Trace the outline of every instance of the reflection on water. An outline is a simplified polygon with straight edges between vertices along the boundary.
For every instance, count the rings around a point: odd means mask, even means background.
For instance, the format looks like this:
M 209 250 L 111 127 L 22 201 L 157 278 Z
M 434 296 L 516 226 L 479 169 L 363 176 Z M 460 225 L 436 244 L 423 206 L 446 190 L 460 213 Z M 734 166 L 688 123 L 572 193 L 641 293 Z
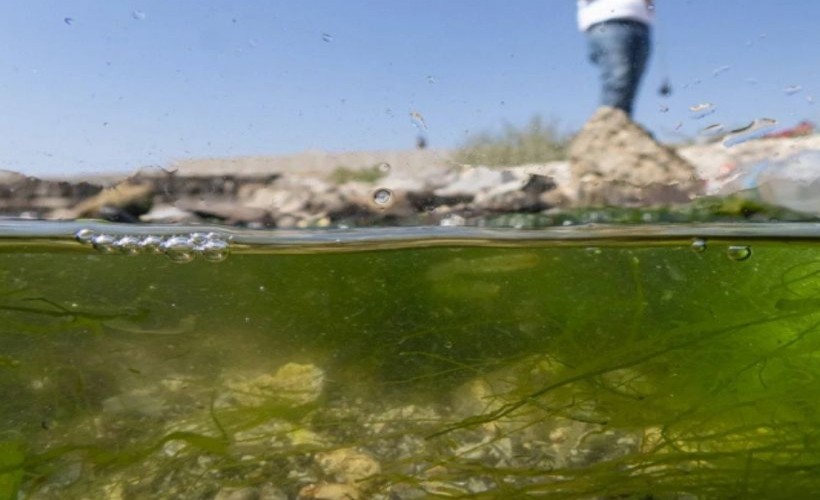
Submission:
M 555 228 L 547 231 L 507 231 L 458 228 L 272 233 L 182 227 L 4 223 L 0 251 L 0 389 L 5 398 L 0 410 L 0 497 L 63 498 L 252 498 L 427 498 L 435 495 L 486 498 L 544 495 L 553 498 L 653 497 L 657 498 L 804 497 L 818 488 L 816 476 L 820 344 L 818 340 L 820 281 L 816 263 L 817 229 L 814 225 Z M 99 234 L 138 245 L 151 237 L 161 249 L 172 239 L 230 244 L 232 255 L 217 264 L 196 258 L 184 267 L 152 251 L 99 253 L 89 243 Z

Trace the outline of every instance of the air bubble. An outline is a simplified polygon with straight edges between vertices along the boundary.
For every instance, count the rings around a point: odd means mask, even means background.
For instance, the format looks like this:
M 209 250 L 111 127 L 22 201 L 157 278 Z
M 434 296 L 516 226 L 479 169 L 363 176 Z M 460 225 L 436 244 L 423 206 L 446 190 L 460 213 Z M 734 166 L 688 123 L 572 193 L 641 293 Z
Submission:
M 697 238 L 692 241 L 690 249 L 696 253 L 704 253 L 707 249 L 707 241 L 703 239 Z
M 748 246 L 736 245 L 734 246 L 730 246 L 727 250 L 727 255 L 731 260 L 738 261 L 744 261 L 750 258 L 752 254 L 752 249 Z
M 194 249 L 189 238 L 180 236 L 176 236 L 168 239 L 162 245 L 162 249 L 167 257 L 172 261 L 178 263 L 187 263 L 193 261 L 195 254 Z
M 150 235 L 143 237 L 140 241 L 140 246 L 144 252 L 154 254 L 160 254 L 164 252 L 162 246 L 164 242 L 164 238 L 154 235 Z
M 223 240 L 214 239 L 205 243 L 199 250 L 204 259 L 210 262 L 219 262 L 223 261 L 228 257 L 229 251 L 229 244 Z
M 137 237 L 128 235 L 126 236 L 122 236 L 113 243 L 114 248 L 125 255 L 138 255 L 141 251 L 141 240 Z
M 207 233 L 209 234 L 201 233 L 192 233 L 189 238 L 190 243 L 195 246 L 199 247 L 210 241 L 213 236 L 213 233 Z
M 182 263 L 189 262 L 199 255 L 209 262 L 222 262 L 228 257 L 230 250 L 230 238 L 223 237 L 216 233 L 195 233 L 165 237 L 158 235 L 147 235 L 143 236 L 131 235 L 117 236 L 101 234 L 95 234 L 91 229 L 83 229 L 76 232 L 75 237 L 78 242 L 85 244 L 90 244 L 99 252 L 108 254 L 116 252 L 131 256 L 143 254 L 166 254 L 172 261 Z
M 80 230 L 75 233 L 75 239 L 79 242 L 83 244 L 91 244 L 95 234 L 93 230 L 85 228 Z
M 100 234 L 92 237 L 91 242 L 92 246 L 98 251 L 102 253 L 108 254 L 112 253 L 116 251 L 114 244 L 116 239 L 113 235 Z
M 393 195 L 392 191 L 386 188 L 381 188 L 376 190 L 373 194 L 373 201 L 378 205 L 384 206 L 389 204 L 392 200 Z

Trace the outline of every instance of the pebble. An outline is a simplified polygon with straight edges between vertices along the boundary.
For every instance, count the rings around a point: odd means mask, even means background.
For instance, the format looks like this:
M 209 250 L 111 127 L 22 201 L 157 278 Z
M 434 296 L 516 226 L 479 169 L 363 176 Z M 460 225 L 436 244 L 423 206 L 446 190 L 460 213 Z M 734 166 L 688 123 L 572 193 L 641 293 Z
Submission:
M 349 484 L 335 483 L 320 483 L 306 486 L 300 490 L 297 499 L 300 500 L 357 500 L 361 498 L 361 493 L 358 488 Z
M 320 397 L 324 387 L 325 375 L 323 371 L 315 365 L 309 364 L 287 363 L 281 367 L 273 374 L 250 375 L 242 374 L 230 374 L 224 378 L 227 391 L 219 402 L 221 406 L 227 405 L 225 398 L 241 406 L 259 406 L 271 402 L 287 403 L 296 406 L 313 403 Z
M 324 453 L 317 454 L 316 460 L 322 470 L 326 475 L 331 476 L 336 480 L 340 482 L 351 483 L 361 483 L 368 479 L 380 473 L 381 469 L 380 465 L 374 458 L 367 454 L 351 448 L 343 448 Z

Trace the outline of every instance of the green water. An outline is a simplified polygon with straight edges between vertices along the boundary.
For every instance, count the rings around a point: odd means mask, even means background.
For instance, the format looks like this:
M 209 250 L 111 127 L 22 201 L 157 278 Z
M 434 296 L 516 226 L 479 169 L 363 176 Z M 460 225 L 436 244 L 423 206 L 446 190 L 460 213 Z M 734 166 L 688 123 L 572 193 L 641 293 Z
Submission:
M 80 227 L 117 236 L 135 232 L 134 226 L 3 223 L 0 244 L 0 498 L 211 498 L 237 488 L 253 488 L 259 498 L 322 497 L 317 488 L 336 488 L 353 498 L 428 498 L 802 498 L 820 489 L 820 229 L 817 225 L 577 228 L 525 232 L 459 229 L 305 233 L 222 232 L 232 251 L 223 262 L 174 263 L 164 255 L 103 253 L 72 239 Z M 140 227 L 140 234 L 171 235 L 182 228 Z

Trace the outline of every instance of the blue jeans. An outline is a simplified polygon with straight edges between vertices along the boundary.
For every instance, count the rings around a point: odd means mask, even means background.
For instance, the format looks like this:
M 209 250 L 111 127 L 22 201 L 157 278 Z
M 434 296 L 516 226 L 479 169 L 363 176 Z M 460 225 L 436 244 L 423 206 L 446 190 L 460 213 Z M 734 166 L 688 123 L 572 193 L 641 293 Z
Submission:
M 593 25 L 586 32 L 589 50 L 589 58 L 599 68 L 602 86 L 601 104 L 621 109 L 631 116 L 633 104 L 650 52 L 651 35 L 649 26 L 640 22 L 628 20 L 612 20 Z

